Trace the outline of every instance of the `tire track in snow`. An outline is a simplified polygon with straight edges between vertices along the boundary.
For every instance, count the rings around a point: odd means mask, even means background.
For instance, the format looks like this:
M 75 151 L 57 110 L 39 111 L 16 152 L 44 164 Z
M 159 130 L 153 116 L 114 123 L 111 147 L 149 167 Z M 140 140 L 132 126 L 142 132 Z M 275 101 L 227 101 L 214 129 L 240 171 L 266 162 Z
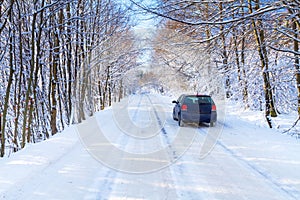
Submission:
M 236 152 L 232 150 L 219 140 L 215 144 L 222 148 L 225 152 L 236 160 L 240 163 L 241 163 L 256 174 L 263 178 L 266 181 L 271 184 L 274 189 L 278 191 L 282 191 L 284 194 L 288 195 L 291 199 L 295 199 L 296 200 L 300 199 L 300 192 L 290 185 L 281 183 L 273 176 L 270 173 L 263 169 L 258 166 L 252 162 L 249 161 L 244 158 L 236 153 Z M 204 130 L 199 129 L 199 132 L 204 135 L 205 134 Z
M 167 135 L 167 132 L 163 125 L 163 123 L 160 118 L 158 114 L 158 112 L 153 103 L 148 95 L 147 96 L 148 100 L 151 104 L 156 118 L 157 122 L 158 123 L 160 127 L 162 127 L 160 131 L 161 131 L 161 134 L 162 132 L 165 139 L 165 141 L 168 146 L 168 147 L 171 151 L 172 159 L 176 160 L 178 157 L 178 155 L 176 155 L 176 151 L 174 149 L 173 151 L 172 145 Z
M 132 120 L 135 121 L 137 120 L 137 115 L 139 111 L 140 106 L 141 108 L 141 104 L 143 97 L 143 95 L 141 95 L 139 99 L 138 106 L 137 104 L 137 109 L 135 110 L 133 115 Z
M 100 184 L 96 182 L 98 181 L 95 181 L 94 186 L 95 184 L 97 188 L 101 188 L 104 192 L 99 193 L 96 198 L 97 199 L 110 199 L 107 197 L 109 197 L 113 190 L 114 184 L 115 183 L 111 181 L 114 180 L 118 177 L 118 173 L 117 170 L 114 170 L 110 168 L 107 168 L 107 171 L 106 171 L 104 176 L 101 175 L 103 172 L 98 176 L 104 179 L 106 179 Z M 129 139 L 128 135 L 124 134 L 120 137 L 118 138 L 118 142 L 116 143 L 123 145 L 125 149 L 126 147 Z M 141 105 L 142 99 L 144 97 L 140 96 L 139 101 L 137 105 L 137 109 L 134 112 L 132 118 L 132 119 L 134 122 L 137 118 L 138 111 Z M 87 199 L 91 198 L 87 196 Z
M 169 169 L 171 173 L 173 182 L 179 184 L 174 184 L 177 186 L 184 186 L 188 185 L 186 179 L 178 179 L 176 174 L 184 174 L 183 170 L 184 170 L 182 165 L 176 165 L 176 163 L 175 163 L 182 155 L 178 155 L 178 154 L 172 144 L 172 140 L 171 142 L 170 139 L 162 121 L 159 116 L 158 112 L 153 103 L 148 95 L 147 96 L 147 97 L 153 108 L 154 112 L 157 122 L 161 128 L 161 132 L 163 136 L 164 141 L 167 145 L 169 150 L 168 154 L 172 157 L 172 163 L 169 167 Z M 178 192 L 178 197 L 183 197 L 186 199 L 194 199 L 195 197 L 191 191 L 184 191 L 184 193 L 176 188 L 177 194 Z
M 114 180 L 119 177 L 123 177 L 121 176 L 125 175 L 115 170 L 108 168 L 107 167 L 107 171 L 103 173 L 103 172 L 99 174 L 99 178 L 97 179 L 101 178 L 103 180 L 95 180 L 95 184 L 94 182 L 95 187 L 99 188 L 104 191 L 98 194 L 97 193 L 96 199 L 109 199 L 110 195 L 113 193 L 115 186 L 116 188 Z M 130 135 L 122 133 L 121 129 L 120 132 L 120 137 L 119 137 L 117 142 L 115 143 L 122 145 L 125 150 L 127 148 L 125 147 L 129 144 L 129 140 L 131 137 Z M 145 95 L 139 95 L 139 99 L 136 108 L 133 113 L 132 116 L 131 120 L 134 122 L 138 120 L 138 114 L 143 100 Z M 148 99 L 151 103 L 151 105 L 153 105 L 148 96 L 147 94 Z M 91 199 L 88 195 L 86 199 Z M 161 120 L 160 122 L 157 123 L 161 123 Z

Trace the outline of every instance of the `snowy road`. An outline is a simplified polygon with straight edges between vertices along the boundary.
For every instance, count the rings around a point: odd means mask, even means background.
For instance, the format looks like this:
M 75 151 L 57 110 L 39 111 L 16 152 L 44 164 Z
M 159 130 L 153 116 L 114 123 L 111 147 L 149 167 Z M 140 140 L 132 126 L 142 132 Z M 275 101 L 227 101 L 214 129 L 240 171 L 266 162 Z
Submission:
M 111 108 L 100 112 L 95 116 L 76 126 L 69 127 L 63 132 L 45 142 L 29 146 L 22 151 L 0 161 L 0 199 L 117 199 L 209 199 L 236 200 L 245 199 L 300 199 L 300 144 L 296 139 L 286 135 L 282 135 L 276 131 L 257 126 L 232 115 L 226 115 L 226 119 L 223 123 L 221 119 L 217 127 L 211 128 L 204 124 L 199 127 L 191 126 L 180 128 L 171 116 L 172 105 L 169 97 L 148 94 L 132 96 Z

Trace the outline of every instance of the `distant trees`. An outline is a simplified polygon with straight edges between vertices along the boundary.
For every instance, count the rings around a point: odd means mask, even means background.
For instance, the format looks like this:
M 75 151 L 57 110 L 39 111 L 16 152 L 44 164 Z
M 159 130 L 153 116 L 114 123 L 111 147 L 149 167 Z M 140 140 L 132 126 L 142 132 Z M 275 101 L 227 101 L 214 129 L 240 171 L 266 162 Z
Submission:
M 124 7 L 110 0 L 36 0 L 32 1 L 16 0 L 5 0 L 0 2 L 0 128 L 0 136 L 1 140 L 0 157 L 4 156 L 7 151 L 17 151 L 28 143 L 43 140 L 63 129 L 66 125 L 84 120 L 87 116 L 123 97 L 126 89 L 122 82 L 125 72 L 134 66 L 137 53 L 133 45 L 133 34 L 128 27 L 129 19 L 129 14 Z
M 172 40 L 173 36 L 168 40 L 164 38 L 165 44 L 160 41 L 156 47 L 156 57 L 162 58 L 163 62 L 170 64 L 180 72 L 190 76 L 190 82 L 199 81 L 194 77 L 195 71 L 202 75 L 204 66 L 209 70 L 213 69 L 222 75 L 225 88 L 225 93 L 228 98 L 241 100 L 245 107 L 264 110 L 266 119 L 269 127 L 273 127 L 272 120 L 279 113 L 297 109 L 300 117 L 299 85 L 299 1 L 274 1 L 252 0 L 222 1 L 190 1 L 164 0 L 158 1 L 157 6 L 151 6 L 145 7 L 132 0 L 138 6 L 146 11 L 161 17 L 164 24 L 160 29 L 157 38 L 161 38 L 165 31 L 172 30 L 180 35 L 181 39 L 177 41 Z M 192 66 L 183 70 L 182 65 L 172 62 L 179 59 L 184 59 L 185 66 Z M 176 59 L 171 56 L 175 51 L 180 52 L 179 45 L 182 53 L 178 53 Z M 196 88 L 195 90 L 204 89 L 205 92 L 211 92 L 212 88 Z M 194 54 L 198 50 L 198 57 L 196 60 Z M 205 79 L 206 84 L 213 79 Z M 194 67 L 194 71 L 189 69 Z M 215 76 L 215 72 L 210 74 Z M 185 54 L 190 55 L 186 58 Z

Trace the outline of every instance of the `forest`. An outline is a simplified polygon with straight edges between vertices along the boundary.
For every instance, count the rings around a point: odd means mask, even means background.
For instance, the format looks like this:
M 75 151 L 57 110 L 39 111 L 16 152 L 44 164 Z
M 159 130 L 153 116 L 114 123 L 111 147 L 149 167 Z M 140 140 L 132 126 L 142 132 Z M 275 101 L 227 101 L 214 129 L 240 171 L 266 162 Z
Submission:
M 154 51 L 152 63 L 157 66 L 158 74 L 164 74 L 161 81 L 171 89 L 177 83 L 176 87 L 184 91 L 191 87 L 194 92 L 204 92 L 222 96 L 238 103 L 245 109 L 264 111 L 268 127 L 273 128 L 272 118 L 284 113 L 297 112 L 300 117 L 300 83 L 299 56 L 300 2 L 296 1 L 239 0 L 235 1 L 160 1 L 156 4 L 146 5 L 131 0 L 135 5 L 147 12 L 162 18 L 156 33 L 153 44 Z M 293 125 L 296 126 L 299 121 L 299 117 Z M 168 67 L 168 74 L 164 73 L 166 67 Z
M 297 112 L 300 118 L 300 78 L 299 61 L 300 0 L 274 1 L 255 0 L 217 1 L 194 1 L 160 0 L 145 4 L 141 1 L 130 0 L 124 5 L 120 1 L 104 0 L 0 0 L 0 141 L 0 158 L 24 148 L 26 144 L 42 141 L 61 131 L 70 124 L 79 123 L 92 115 L 133 92 L 133 88 L 147 80 L 154 80 L 164 86 L 165 91 L 192 89 L 195 92 L 208 92 L 212 94 L 221 94 L 220 90 L 224 91 L 224 97 L 232 101 L 239 102 L 243 108 L 264 111 L 268 126 L 273 129 L 272 118 L 283 113 Z M 150 15 L 158 21 L 156 30 L 151 39 L 151 67 L 146 73 L 137 70 L 140 65 L 139 58 L 145 51 L 138 43 L 134 29 L 136 12 Z M 296 126 L 299 119 L 292 125 Z

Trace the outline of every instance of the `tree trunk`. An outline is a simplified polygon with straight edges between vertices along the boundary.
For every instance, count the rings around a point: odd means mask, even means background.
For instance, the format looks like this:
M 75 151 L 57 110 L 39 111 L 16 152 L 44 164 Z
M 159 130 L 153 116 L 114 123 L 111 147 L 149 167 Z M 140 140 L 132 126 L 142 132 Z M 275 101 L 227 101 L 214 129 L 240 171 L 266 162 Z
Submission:
M 103 103 L 102 101 L 103 105 L 102 104 L 103 110 L 106 104 L 106 100 L 107 101 L 106 97 L 108 90 L 110 78 L 110 66 L 108 66 L 107 69 L 107 71 L 105 83 L 103 95 Z
M 56 96 L 57 92 L 58 74 L 59 55 L 59 37 L 57 33 L 51 33 L 51 36 L 54 40 L 53 45 L 51 49 L 53 49 L 51 57 L 53 58 L 52 61 L 52 65 L 50 62 L 51 75 L 53 75 L 49 77 L 50 79 L 51 99 L 51 114 L 50 121 L 51 131 L 52 135 L 56 134 L 58 130 L 57 129 L 57 119 L 56 121 L 57 115 L 57 100 Z
M 68 3 L 67 6 L 66 10 L 67 14 L 67 31 L 66 40 L 67 46 L 66 44 L 67 50 L 67 64 L 68 78 L 69 80 L 67 84 L 68 84 L 68 92 L 67 90 L 68 96 L 68 112 L 67 114 L 68 124 L 72 124 L 73 122 L 71 118 L 72 112 L 72 86 L 73 78 L 74 78 L 72 74 L 72 45 L 71 40 L 72 42 L 71 29 L 71 14 L 70 3 Z
M 10 66 L 9 77 L 6 89 L 4 106 L 3 107 L 3 114 L 0 113 L 0 117 L 2 117 L 1 130 L 1 148 L 0 157 L 3 157 L 5 153 L 5 135 L 6 121 L 7 112 L 9 104 L 10 94 L 11 87 L 13 80 L 14 69 L 13 60 L 13 39 L 14 38 L 10 37 L 10 42 L 9 46 L 10 54 Z M 9 32 L 13 31 L 10 28 Z
M 299 55 L 297 53 L 299 53 L 299 34 L 300 26 L 299 22 L 295 19 L 293 21 L 292 27 L 293 25 L 294 35 L 295 39 L 293 40 L 294 42 L 294 52 L 296 52 L 294 55 L 295 59 L 294 60 L 295 69 L 296 73 L 296 85 L 297 89 L 298 105 L 298 115 L 300 119 L 300 62 Z
M 225 70 L 224 75 L 225 73 L 225 79 L 226 97 L 229 98 L 232 96 L 230 89 L 231 91 L 231 86 L 229 73 L 228 56 L 227 50 L 226 39 L 224 31 L 224 27 L 222 24 L 220 27 L 221 36 L 222 46 L 222 63 Z M 220 12 L 223 12 L 223 2 L 219 3 L 219 8 Z
M 42 67 L 41 63 L 40 65 L 41 49 L 41 45 L 43 28 L 42 25 L 44 21 L 43 19 L 44 17 L 43 15 L 44 11 L 43 9 L 40 13 L 40 17 L 39 21 L 37 25 L 39 25 L 38 30 L 36 41 L 36 52 L 35 61 L 34 63 L 35 67 L 33 86 L 33 98 L 30 97 L 29 102 L 30 107 L 29 108 L 29 117 L 27 135 L 27 142 L 29 143 L 31 140 L 31 127 L 33 124 L 33 112 L 35 108 L 37 108 L 37 103 L 38 101 L 37 96 L 37 92 L 36 88 L 38 87 L 38 79 L 39 71 Z M 39 124 L 37 123 L 35 128 L 38 129 L 39 129 Z M 43 7 L 45 2 L 43 0 L 41 7 Z M 38 113 L 38 110 L 36 110 L 36 113 Z M 34 105 L 36 102 L 36 107 Z
M 26 143 L 27 130 L 28 130 L 27 118 L 29 118 L 28 114 L 29 108 L 30 96 L 32 93 L 32 86 L 33 78 L 35 67 L 35 61 L 36 53 L 35 49 L 36 47 L 35 40 L 36 42 L 35 31 L 36 26 L 37 12 L 33 13 L 31 28 L 31 37 L 30 42 L 28 42 L 31 49 L 30 68 L 30 75 L 28 79 L 27 80 L 28 86 L 27 84 L 27 89 L 25 97 L 25 100 L 24 117 L 22 129 L 22 143 L 21 147 L 24 148 Z
M 108 84 L 108 106 L 111 106 L 112 104 L 112 81 L 111 78 Z
M 252 24 L 254 31 L 254 35 L 256 42 L 260 59 L 261 66 L 263 79 L 264 92 L 265 102 L 265 116 L 268 124 L 271 129 L 273 127 L 271 117 L 277 117 L 277 113 L 275 109 L 275 106 L 273 94 L 268 70 L 268 58 L 266 46 L 265 41 L 264 30 L 260 27 L 262 27 L 262 23 L 260 19 L 254 20 L 253 18 L 252 23 Z M 253 13 L 252 2 L 253 1 L 249 0 L 248 1 L 249 10 L 250 14 Z M 259 0 L 254 0 L 255 4 L 255 10 L 259 10 Z
M 245 46 L 246 40 L 244 35 L 242 35 L 241 41 L 241 45 L 240 58 L 241 56 L 240 65 L 241 70 L 240 68 L 241 83 L 243 87 L 242 92 L 244 105 L 246 109 L 249 107 L 248 100 L 248 85 L 247 76 L 245 68 Z M 245 15 L 244 6 L 244 0 L 241 0 L 242 10 L 242 11 L 241 15 L 243 16 Z M 246 25 L 244 22 L 242 25 L 242 33 L 244 34 L 246 31 Z
M 123 97 L 123 79 L 121 79 L 120 82 L 119 91 L 118 98 L 118 102 L 120 102 Z
M 16 89 L 15 100 L 15 112 L 16 117 L 15 120 L 14 135 L 13 144 L 14 142 L 14 147 L 13 151 L 15 152 L 19 149 L 18 134 L 19 120 L 21 112 L 21 94 L 22 96 L 21 90 L 23 86 L 23 80 L 25 80 L 25 78 L 23 79 L 24 74 L 22 72 L 24 71 L 23 60 L 23 40 L 21 39 L 22 37 L 22 18 L 21 9 L 19 4 L 17 4 L 18 16 L 18 37 L 20 38 L 19 41 L 19 54 L 20 70 L 18 78 L 16 78 L 16 87 L 19 89 Z
M 246 63 L 245 58 L 245 37 L 242 38 L 241 60 L 242 66 L 241 64 L 242 69 L 243 85 L 243 99 L 245 107 L 246 108 L 250 107 L 249 106 L 248 101 L 248 85 L 247 76 L 245 68 L 245 61 Z M 243 30 L 245 31 L 244 27 Z

